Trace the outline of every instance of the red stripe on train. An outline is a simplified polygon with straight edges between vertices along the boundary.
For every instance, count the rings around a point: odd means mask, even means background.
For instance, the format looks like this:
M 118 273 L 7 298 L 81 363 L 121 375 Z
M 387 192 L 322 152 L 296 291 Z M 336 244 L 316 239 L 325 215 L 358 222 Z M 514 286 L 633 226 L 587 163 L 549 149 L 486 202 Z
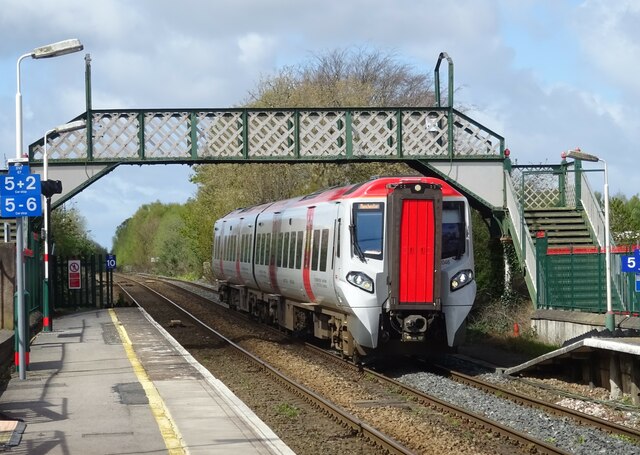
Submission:
M 310 269 L 311 247 L 311 238 L 313 230 L 313 220 L 315 207 L 309 207 L 307 213 L 306 238 L 304 251 L 303 274 L 303 281 L 306 292 L 310 302 L 315 302 L 315 297 L 311 287 L 310 278 Z

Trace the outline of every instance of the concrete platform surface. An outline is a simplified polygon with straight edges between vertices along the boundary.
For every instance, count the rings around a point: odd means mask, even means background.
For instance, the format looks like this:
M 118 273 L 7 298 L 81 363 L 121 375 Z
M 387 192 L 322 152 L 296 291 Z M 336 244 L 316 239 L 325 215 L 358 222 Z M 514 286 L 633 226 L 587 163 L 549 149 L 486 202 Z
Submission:
M 201 366 L 143 311 L 136 308 L 121 308 L 114 310 L 97 310 L 69 315 L 55 320 L 53 333 L 39 333 L 31 347 L 31 360 L 26 379 L 21 381 L 15 372 L 0 399 L 0 412 L 7 418 L 24 420 L 26 427 L 20 444 L 11 448 L 11 453 L 36 454 L 228 454 L 289 454 L 293 453 L 271 430 L 225 386 Z
M 533 367 L 541 365 L 548 364 L 563 358 L 571 358 L 577 355 L 592 352 L 598 350 L 629 354 L 635 356 L 640 356 L 640 338 L 636 337 L 606 338 L 597 338 L 586 338 L 530 360 L 519 365 L 503 370 L 507 374 L 513 374 L 524 371 Z

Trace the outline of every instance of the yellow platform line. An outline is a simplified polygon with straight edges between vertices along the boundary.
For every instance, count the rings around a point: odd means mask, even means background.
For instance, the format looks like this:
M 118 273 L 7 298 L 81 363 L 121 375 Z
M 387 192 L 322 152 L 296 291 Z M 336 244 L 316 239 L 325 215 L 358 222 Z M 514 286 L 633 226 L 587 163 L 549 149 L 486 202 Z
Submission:
M 176 427 L 166 406 L 153 383 L 148 376 L 144 368 L 138 358 L 133 348 L 132 343 L 123 325 L 122 325 L 113 309 L 109 309 L 109 313 L 114 324 L 117 329 L 125 351 L 138 380 L 142 386 L 148 399 L 151 410 L 157 423 L 169 454 L 172 455 L 188 455 L 188 450 L 184 445 L 183 440 L 177 427 Z

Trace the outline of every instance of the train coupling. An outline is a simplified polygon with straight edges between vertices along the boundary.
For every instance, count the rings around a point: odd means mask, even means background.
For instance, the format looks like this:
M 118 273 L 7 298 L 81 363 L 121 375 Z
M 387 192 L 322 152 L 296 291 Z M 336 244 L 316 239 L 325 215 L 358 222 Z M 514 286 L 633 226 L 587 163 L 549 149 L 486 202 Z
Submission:
M 418 315 L 410 315 L 405 317 L 403 321 L 402 338 L 403 341 L 425 341 L 425 334 L 427 327 L 427 321 L 425 317 Z

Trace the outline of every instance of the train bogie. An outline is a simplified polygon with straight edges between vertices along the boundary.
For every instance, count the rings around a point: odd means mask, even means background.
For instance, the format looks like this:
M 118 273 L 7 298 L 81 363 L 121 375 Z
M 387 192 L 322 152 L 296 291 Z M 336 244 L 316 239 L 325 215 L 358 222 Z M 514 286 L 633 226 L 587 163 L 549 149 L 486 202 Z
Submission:
M 330 189 L 307 196 L 235 211 L 215 223 L 214 234 L 213 273 L 220 282 L 223 296 L 230 305 L 288 330 L 328 341 L 333 348 L 348 356 L 360 356 L 395 342 L 426 347 L 444 342 L 452 347 L 462 340 L 465 319 L 475 298 L 475 289 L 469 208 L 465 198 L 443 181 L 422 177 L 376 179 L 362 184 Z

